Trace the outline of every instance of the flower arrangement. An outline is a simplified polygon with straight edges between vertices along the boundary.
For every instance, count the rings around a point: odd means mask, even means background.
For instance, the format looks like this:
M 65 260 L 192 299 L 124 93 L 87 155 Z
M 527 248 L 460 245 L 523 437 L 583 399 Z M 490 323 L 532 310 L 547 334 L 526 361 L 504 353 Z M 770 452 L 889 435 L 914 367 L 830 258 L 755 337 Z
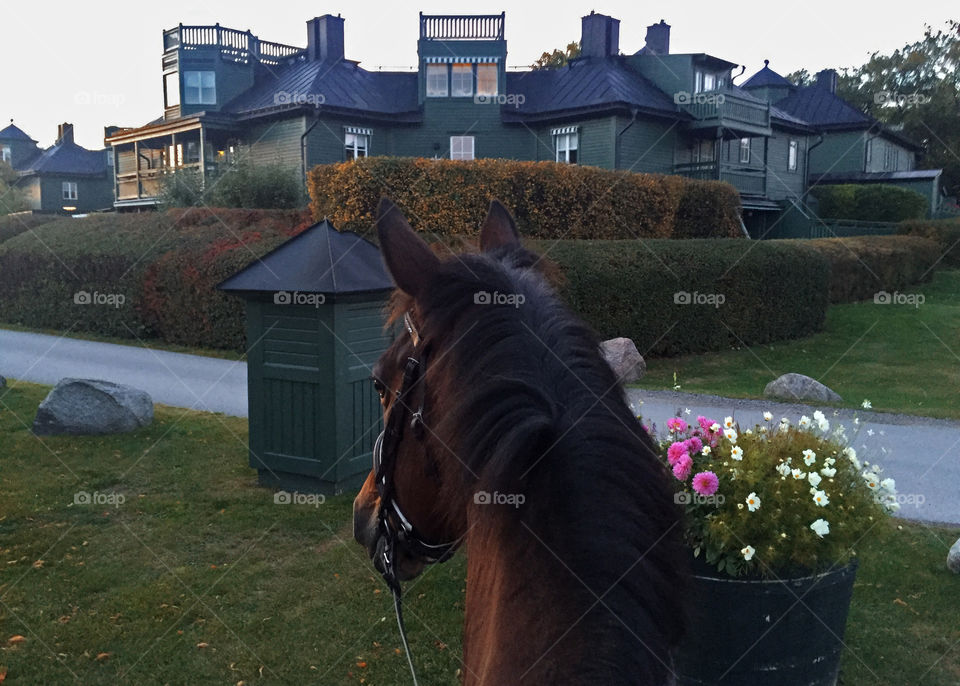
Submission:
M 661 442 L 662 456 L 676 481 L 675 501 L 686 509 L 686 539 L 695 554 L 720 571 L 735 576 L 744 574 L 774 576 L 789 572 L 809 573 L 847 562 L 854 553 L 853 548 L 881 518 L 898 509 L 894 479 L 882 479 L 882 468 L 860 460 L 854 448 L 848 444 L 842 424 L 831 432 L 829 419 L 819 410 L 812 417 L 802 416 L 795 426 L 785 417 L 775 423 L 772 413 L 764 412 L 763 422 L 745 430 L 729 416 L 721 423 L 699 415 L 693 424 L 678 416 L 667 421 L 667 434 Z

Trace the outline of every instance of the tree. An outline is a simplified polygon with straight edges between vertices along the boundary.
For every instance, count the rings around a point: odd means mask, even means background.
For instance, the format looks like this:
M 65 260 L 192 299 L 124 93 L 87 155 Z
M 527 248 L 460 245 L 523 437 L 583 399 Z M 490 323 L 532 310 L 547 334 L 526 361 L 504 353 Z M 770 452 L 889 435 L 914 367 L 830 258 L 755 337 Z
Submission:
M 581 44 L 577 41 L 568 44 L 565 50 L 555 49 L 551 52 L 544 52 L 538 60 L 531 66 L 533 70 L 548 69 L 557 69 L 566 66 L 570 60 L 578 57 L 581 53 Z
M 0 216 L 9 214 L 20 211 L 26 210 L 28 206 L 24 193 L 19 189 L 14 187 L 18 175 L 8 163 L 4 161 L 0 161 Z

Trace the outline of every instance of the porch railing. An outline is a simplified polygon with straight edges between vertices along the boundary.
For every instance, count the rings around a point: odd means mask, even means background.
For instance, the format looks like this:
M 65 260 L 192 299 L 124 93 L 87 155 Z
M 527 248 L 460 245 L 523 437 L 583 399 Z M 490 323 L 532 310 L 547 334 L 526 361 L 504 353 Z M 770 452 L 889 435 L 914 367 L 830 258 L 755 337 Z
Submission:
M 721 180 L 732 184 L 743 195 L 758 197 L 766 196 L 766 172 L 761 168 L 753 168 L 736 166 L 714 161 L 674 165 L 674 173 L 680 175 L 703 180 Z
M 724 120 L 725 122 L 742 123 L 765 128 L 770 127 L 770 104 L 756 102 L 726 90 L 716 90 L 685 95 L 681 107 L 696 119 L 702 121 Z
M 164 32 L 164 50 L 169 51 L 178 48 L 186 50 L 205 48 L 219 48 L 222 57 L 238 62 L 246 63 L 252 58 L 266 64 L 277 64 L 286 59 L 306 54 L 305 49 L 283 44 L 261 40 L 248 31 L 244 32 L 215 24 L 211 26 L 186 26 L 182 24 Z

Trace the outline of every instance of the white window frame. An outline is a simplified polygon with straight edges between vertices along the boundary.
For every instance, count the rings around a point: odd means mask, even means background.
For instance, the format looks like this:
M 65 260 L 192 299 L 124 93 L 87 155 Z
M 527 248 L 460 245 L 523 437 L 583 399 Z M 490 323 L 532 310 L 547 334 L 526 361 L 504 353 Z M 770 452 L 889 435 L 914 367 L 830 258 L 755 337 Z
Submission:
M 695 79 L 694 92 L 697 93 L 703 92 L 704 88 L 704 72 L 698 68 L 695 72 Z
M 475 136 L 450 136 L 450 160 L 463 160 L 467 161 L 475 159 Z
M 62 184 L 62 199 L 65 200 L 76 201 L 78 198 L 78 191 L 77 182 L 71 181 L 64 181 Z
M 488 96 L 495 96 L 499 94 L 499 71 L 497 63 L 493 62 L 482 62 L 477 64 L 476 90 L 477 95 Z M 493 91 L 481 91 L 480 69 L 489 70 L 493 71 Z
M 369 156 L 370 133 L 368 130 L 364 130 L 349 128 L 345 132 L 344 137 L 345 159 L 349 161 Z
M 188 105 L 215 105 L 217 101 L 216 96 L 216 72 L 212 70 L 192 70 L 183 72 L 183 102 Z M 196 78 L 196 84 L 190 83 Z
M 450 74 L 450 97 L 472 97 L 474 93 L 474 80 L 473 65 L 469 63 L 455 63 L 451 65 Z
M 795 139 L 790 139 L 788 142 L 788 151 L 787 170 L 793 172 L 798 170 L 799 166 L 799 141 Z
M 163 75 L 164 99 L 164 106 L 169 108 L 181 105 L 180 82 L 180 76 L 178 72 L 168 72 Z
M 12 163 L 12 151 L 10 145 L 5 145 L 0 148 L 0 158 L 3 162 Z
M 449 70 L 447 64 L 442 63 L 440 64 L 426 64 L 425 79 L 426 97 L 448 97 L 449 93 L 449 78 L 448 74 Z M 439 80 L 438 76 L 442 76 L 442 89 L 440 86 Z
M 555 161 L 570 164 L 577 164 L 579 161 L 579 131 L 576 129 L 571 130 L 561 129 L 554 132 L 555 156 Z
M 739 144 L 739 154 L 738 159 L 741 164 L 748 164 L 751 160 L 751 138 L 741 138 Z
M 717 79 L 716 74 L 709 72 L 704 72 L 703 77 L 703 91 L 706 92 L 716 90 L 717 86 Z

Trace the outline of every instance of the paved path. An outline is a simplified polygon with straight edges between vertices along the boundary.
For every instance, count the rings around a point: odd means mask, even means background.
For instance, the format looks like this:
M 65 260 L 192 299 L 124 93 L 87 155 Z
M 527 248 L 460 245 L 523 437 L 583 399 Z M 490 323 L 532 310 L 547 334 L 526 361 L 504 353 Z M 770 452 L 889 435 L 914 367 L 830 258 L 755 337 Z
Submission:
M 834 427 L 842 423 L 847 429 L 847 436 L 854 437 L 852 420 L 855 414 L 860 417 L 860 427 L 853 443 L 860 459 L 878 463 L 885 469 L 884 475 L 896 479 L 898 493 L 904 498 L 899 516 L 909 519 L 960 524 L 960 422 L 913 416 L 850 410 L 837 410 L 818 408 L 823 410 Z M 654 422 L 661 431 L 665 430 L 666 420 L 689 407 L 693 421 L 700 414 L 721 422 L 725 416 L 733 416 L 744 428 L 762 422 L 762 412 L 768 410 L 773 413 L 775 423 L 784 415 L 794 423 L 804 414 L 811 416 L 816 407 L 754 400 L 730 399 L 713 396 L 630 389 L 628 394 L 635 410 L 642 414 L 647 425 Z
M 149 349 L 133 345 L 120 345 L 0 329 L 0 375 L 15 379 L 52 385 L 65 377 L 94 378 L 130 385 L 147 391 L 156 403 L 241 416 L 247 416 L 246 363 L 242 362 Z

